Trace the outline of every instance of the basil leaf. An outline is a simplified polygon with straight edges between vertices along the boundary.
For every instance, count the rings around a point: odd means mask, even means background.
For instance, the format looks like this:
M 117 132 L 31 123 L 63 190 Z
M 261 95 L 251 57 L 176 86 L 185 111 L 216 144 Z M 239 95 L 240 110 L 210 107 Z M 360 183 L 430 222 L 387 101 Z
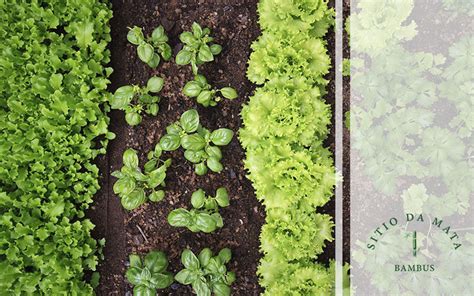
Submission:
M 213 292 L 215 295 L 216 296 L 228 296 L 231 294 L 231 290 L 230 287 L 223 283 L 217 283 L 213 285 Z
M 198 259 L 194 253 L 190 250 L 188 249 L 186 249 L 182 252 L 181 257 L 181 261 L 185 268 L 192 270 L 198 269 L 200 266 L 199 260 Z
M 136 285 L 140 285 L 142 281 L 141 273 L 142 273 L 141 269 L 137 267 L 132 267 L 128 269 L 125 275 L 127 279 L 131 284 Z
M 135 112 L 129 112 L 131 113 L 126 113 L 125 119 L 128 124 L 132 126 L 138 125 L 141 121 L 142 119 L 141 115 Z
M 135 254 L 131 254 L 129 257 L 130 268 L 131 267 L 135 267 L 140 268 L 142 267 L 142 263 L 139 255 Z
M 169 287 L 173 282 L 173 275 L 169 273 L 157 273 L 153 274 L 151 279 L 150 282 L 154 289 L 163 289 Z
M 210 215 L 205 213 L 198 213 L 197 216 L 195 224 L 198 229 L 203 232 L 208 233 L 215 231 L 217 228 L 216 222 L 214 218 Z
M 151 188 L 155 188 L 161 184 L 164 180 L 166 177 L 166 167 L 161 167 L 149 173 L 148 180 L 148 186 Z
M 179 136 L 174 134 L 167 134 L 160 139 L 160 144 L 161 148 L 165 151 L 173 151 L 179 148 L 180 146 L 180 142 L 181 140 Z
M 154 76 L 147 81 L 147 88 L 150 92 L 157 93 L 161 91 L 163 87 L 164 83 L 164 79 L 160 77 Z
M 227 190 L 224 188 L 222 187 L 217 189 L 215 198 L 220 207 L 225 207 L 229 206 L 229 199 Z
M 220 213 L 217 212 L 212 214 L 211 215 L 214 220 L 216 224 L 217 229 L 218 228 L 222 228 L 223 226 L 224 225 L 222 215 L 221 217 Z
M 206 77 L 203 75 L 198 74 L 197 76 L 196 74 L 194 80 L 202 87 L 200 88 L 205 88 L 208 84 Z
M 204 281 L 200 279 L 197 279 L 197 280 L 193 282 L 192 286 L 197 295 L 202 296 L 211 296 L 211 291 L 210 289 Z
M 211 133 L 211 137 L 210 138 L 213 143 L 220 146 L 228 145 L 232 139 L 233 135 L 234 134 L 232 130 L 224 128 L 220 128 L 220 129 L 215 130 Z
M 116 181 L 113 186 L 113 190 L 115 194 L 121 195 L 125 195 L 129 194 L 134 190 L 136 185 L 134 180 L 133 179 L 128 177 L 124 177 Z
M 153 57 L 154 51 L 154 49 L 150 44 L 146 43 L 141 43 L 137 48 L 138 57 L 144 62 L 147 63 L 149 63 Z
M 203 249 L 202 249 L 198 256 L 198 258 L 200 262 L 201 266 L 206 267 L 210 259 L 212 256 L 212 252 L 209 248 L 205 248 Z
M 223 248 L 218 254 L 218 256 L 223 264 L 227 264 L 231 260 L 232 254 L 231 250 L 228 248 Z
M 152 42 L 157 43 L 167 42 L 168 41 L 168 37 L 166 35 L 163 26 L 159 25 L 161 26 L 159 26 L 153 30 L 151 37 Z
M 152 57 L 148 63 L 147 61 L 147 64 L 149 67 L 154 69 L 155 68 L 159 65 L 160 61 L 160 57 L 157 53 L 153 53 Z
M 183 89 L 183 94 L 184 94 L 189 97 L 196 97 L 200 94 L 201 90 L 202 90 L 200 84 L 195 81 L 191 81 L 187 83 Z
M 220 90 L 220 91 L 223 97 L 224 97 L 228 99 L 234 99 L 238 97 L 238 95 L 235 89 L 230 87 L 225 87 Z
M 197 95 L 197 99 L 196 99 L 199 104 L 201 104 L 206 107 L 210 106 L 211 100 L 213 96 L 213 92 L 208 90 L 202 90 L 198 96 Z
M 145 193 L 143 189 L 135 189 L 135 190 L 128 194 L 123 196 L 121 199 L 121 203 L 124 208 L 128 210 L 132 210 L 138 207 L 143 204 L 146 200 L 146 198 Z
M 184 157 L 189 161 L 193 163 L 198 163 L 202 161 L 202 150 L 197 151 L 187 150 L 184 153 Z
M 193 206 L 193 207 L 197 209 L 202 208 L 206 199 L 205 192 L 201 189 L 199 189 L 193 193 L 191 199 L 191 203 Z
M 146 113 L 152 115 L 152 116 L 156 116 L 158 113 L 159 109 L 159 105 L 155 103 L 153 103 L 148 105 Z
M 183 113 L 180 118 L 180 122 L 182 127 L 186 132 L 187 133 L 192 133 L 196 131 L 198 129 L 199 125 L 199 115 L 197 111 L 198 110 L 192 109 Z
M 144 264 L 151 272 L 152 273 L 158 273 L 164 271 L 168 266 L 168 261 L 166 256 L 163 252 L 159 251 L 151 251 L 145 256 L 144 260 Z
M 198 39 L 202 37 L 203 33 L 202 27 L 197 23 L 195 22 L 193 22 L 192 26 L 192 30 L 194 37 Z
M 165 196 L 165 192 L 163 190 L 159 190 L 151 193 L 149 197 L 150 201 L 154 202 L 158 202 L 162 200 L 163 200 L 164 196 Z
M 146 287 L 148 286 L 142 285 L 137 285 L 139 286 L 135 286 L 133 290 L 133 296 L 156 296 L 156 290 Z
M 186 285 L 188 285 L 192 283 L 196 278 L 196 276 L 191 271 L 187 269 L 184 269 L 180 271 L 175 275 L 175 280 L 180 283 Z
M 153 159 L 149 160 L 149 161 L 145 163 L 144 168 L 145 173 L 148 173 L 154 170 L 156 167 L 158 160 L 156 159 Z
M 144 39 L 143 33 L 141 28 L 139 27 L 133 26 L 135 27 L 131 28 L 127 34 L 127 40 L 131 43 L 135 45 L 138 45 L 145 40 Z
M 207 159 L 206 163 L 209 168 L 211 171 L 219 173 L 220 172 L 223 170 L 223 167 L 219 160 L 214 157 L 211 157 Z
M 204 44 L 199 48 L 199 50 L 198 55 L 199 59 L 205 62 L 209 62 L 214 60 L 214 57 L 208 45 Z
M 181 140 L 181 145 L 184 149 L 196 151 L 200 150 L 204 148 L 206 144 L 205 140 L 200 135 L 196 134 L 191 134 L 193 135 L 185 135 Z
M 236 279 L 236 276 L 234 272 L 227 272 L 226 276 L 225 277 L 225 283 L 230 286 Z
M 219 160 L 222 159 L 222 153 L 219 147 L 213 146 L 206 146 L 205 151 L 210 157 L 213 157 Z
M 178 208 L 170 212 L 167 218 L 168 223 L 172 226 L 177 227 L 185 227 L 190 224 L 191 218 L 191 214 L 187 210 L 182 208 Z
M 193 43 L 196 39 L 194 37 L 192 33 L 188 32 L 182 32 L 179 37 L 180 41 L 184 43 L 189 45 Z
M 177 54 L 176 59 L 176 64 L 181 65 L 186 65 L 190 63 L 192 58 L 192 56 L 191 52 L 188 51 L 183 49 Z
M 200 163 L 195 166 L 195 173 L 200 176 L 205 175 L 207 173 L 208 169 L 205 163 L 203 162 L 204 163 Z
M 214 56 L 220 54 L 222 50 L 222 46 L 217 44 L 213 44 L 210 46 L 210 50 Z
M 122 109 L 122 110 L 127 106 L 129 105 L 134 96 L 134 90 L 133 86 L 127 85 L 128 86 L 123 86 L 118 88 L 115 92 L 110 101 L 111 107 L 113 109 Z
M 128 167 L 133 168 L 137 168 L 139 163 L 139 161 L 137 153 L 134 149 L 128 148 L 123 154 L 123 164 Z

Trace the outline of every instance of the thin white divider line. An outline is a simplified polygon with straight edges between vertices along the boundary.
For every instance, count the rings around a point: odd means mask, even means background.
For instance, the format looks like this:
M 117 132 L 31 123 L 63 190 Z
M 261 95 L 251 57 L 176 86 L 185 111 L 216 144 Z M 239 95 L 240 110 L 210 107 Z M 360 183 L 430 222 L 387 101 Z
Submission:
M 336 12 L 335 27 L 335 109 L 335 164 L 336 172 L 342 174 L 343 170 L 343 90 L 342 86 L 343 81 L 342 77 L 343 41 L 343 0 L 335 0 L 335 10 Z M 343 295 L 343 224 L 343 187 L 341 182 L 335 189 L 335 264 L 335 295 L 339 296 Z

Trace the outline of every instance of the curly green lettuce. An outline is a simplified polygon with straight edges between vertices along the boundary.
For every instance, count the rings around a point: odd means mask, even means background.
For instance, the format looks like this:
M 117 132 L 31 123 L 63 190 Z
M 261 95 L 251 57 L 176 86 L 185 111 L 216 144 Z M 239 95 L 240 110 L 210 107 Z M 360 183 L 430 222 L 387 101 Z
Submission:
M 291 1 L 285 0 L 261 0 L 258 5 L 258 11 L 260 16 L 259 23 L 262 29 L 266 31 L 273 31 L 284 34 L 290 34 L 308 33 L 313 37 L 321 37 L 325 35 L 329 28 L 333 24 L 334 18 L 334 10 L 327 7 L 327 0 L 295 0 Z
M 319 214 L 314 211 L 307 212 L 296 209 L 272 209 L 267 211 L 266 224 L 263 225 L 260 237 L 261 244 L 260 248 L 267 258 L 275 258 L 288 261 L 310 258 L 316 258 L 318 254 L 322 253 L 326 241 L 332 241 L 332 231 L 334 224 L 330 215 Z
M 252 181 L 257 194 L 257 198 L 268 208 L 284 208 L 292 206 L 297 206 L 304 209 L 308 209 L 323 205 L 329 200 L 332 195 L 336 179 L 334 169 L 329 158 L 320 163 L 313 161 L 311 153 L 307 150 L 293 151 L 289 145 L 275 147 L 271 146 L 254 150 L 247 150 L 247 158 L 244 162 L 245 168 L 249 170 L 248 178 Z
M 260 284 L 265 289 L 264 296 L 303 296 L 312 295 L 319 296 L 332 295 L 334 278 L 333 274 L 323 265 L 315 263 L 309 260 L 292 262 L 277 260 L 267 257 L 263 257 L 256 273 L 260 276 Z
M 303 77 L 310 83 L 319 86 L 324 95 L 324 87 L 328 82 L 323 76 L 329 73 L 330 63 L 330 58 L 327 52 L 325 41 L 319 38 L 309 37 L 302 34 L 290 35 L 284 38 L 269 31 L 264 31 L 257 41 L 254 42 L 251 47 L 253 51 L 250 56 L 249 65 L 247 72 L 247 76 L 249 80 L 257 84 L 262 84 L 267 81 L 280 77 L 293 78 L 299 78 Z

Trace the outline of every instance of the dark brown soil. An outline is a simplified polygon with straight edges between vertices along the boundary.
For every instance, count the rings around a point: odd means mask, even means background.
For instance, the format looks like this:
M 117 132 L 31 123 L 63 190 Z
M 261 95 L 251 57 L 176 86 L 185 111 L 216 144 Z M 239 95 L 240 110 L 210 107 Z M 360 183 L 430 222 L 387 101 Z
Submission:
M 166 126 L 178 119 L 183 112 L 191 108 L 198 109 L 203 126 L 213 129 L 224 127 L 237 131 L 242 123 L 239 116 L 242 105 L 255 88 L 245 79 L 246 65 L 250 52 L 250 44 L 260 34 L 256 20 L 256 1 L 176 1 L 113 1 L 112 38 L 111 48 L 113 73 L 111 91 L 124 84 L 135 84 L 144 85 L 150 76 L 159 75 L 165 79 L 165 86 L 161 93 L 160 113 L 155 117 L 145 117 L 139 126 L 132 128 L 125 124 L 123 112 L 110 112 L 111 120 L 110 128 L 118 137 L 109 144 L 107 156 L 98 161 L 102 169 L 102 189 L 89 216 L 97 226 L 94 236 L 106 238 L 105 260 L 100 267 L 101 281 L 97 295 L 125 295 L 132 290 L 124 278 L 129 253 L 142 253 L 158 249 L 168 254 L 171 272 L 178 272 L 182 267 L 178 259 L 183 249 L 190 248 L 196 252 L 205 247 L 211 247 L 215 252 L 227 246 L 233 250 L 233 259 L 228 267 L 237 274 L 237 281 L 232 285 L 233 295 L 257 295 L 261 292 L 256 274 L 256 268 L 260 255 L 258 250 L 260 229 L 264 219 L 264 210 L 255 198 L 251 184 L 245 177 L 242 161 L 244 154 L 236 136 L 223 151 L 224 171 L 219 174 L 210 173 L 201 177 L 196 175 L 191 164 L 184 159 L 182 149 L 163 156 L 174 160 L 168 172 L 165 200 L 159 203 L 147 203 L 136 210 L 129 212 L 122 209 L 119 199 L 113 194 L 112 186 L 115 180 L 109 173 L 122 167 L 121 155 L 126 148 L 133 148 L 140 152 L 141 161 L 145 161 L 146 153 L 152 149 L 164 132 Z M 200 70 L 215 87 L 231 86 L 236 88 L 240 96 L 236 100 L 222 102 L 215 108 L 203 108 L 190 99 L 181 94 L 181 89 L 193 76 L 189 66 L 179 67 L 173 62 L 163 63 L 154 71 L 137 59 L 135 48 L 126 41 L 127 27 L 135 25 L 142 27 L 147 35 L 160 24 L 164 26 L 175 53 L 180 50 L 178 36 L 184 30 L 188 30 L 194 21 L 211 28 L 217 43 L 223 45 L 223 51 L 214 62 L 204 65 Z M 166 220 L 168 213 L 178 207 L 190 208 L 190 194 L 200 187 L 212 195 L 219 186 L 226 186 L 231 196 L 231 206 L 221 210 L 225 226 L 213 234 L 195 234 L 185 229 L 171 227 Z M 174 284 L 168 289 L 160 291 L 160 295 L 192 295 L 190 287 Z
M 224 171 L 219 174 L 209 173 L 204 176 L 197 176 L 189 162 L 184 159 L 182 150 L 164 154 L 165 158 L 172 157 L 173 163 L 168 171 L 165 201 L 157 203 L 148 203 L 131 212 L 125 211 L 120 204 L 120 200 L 113 193 L 112 187 L 115 180 L 110 173 L 121 168 L 123 151 L 129 147 L 139 151 L 142 163 L 163 134 L 166 126 L 178 119 L 183 112 L 191 108 L 197 108 L 203 125 L 211 129 L 222 127 L 230 128 L 236 132 L 241 124 L 239 114 L 243 104 L 255 88 L 245 77 L 251 42 L 260 34 L 257 22 L 256 6 L 257 0 L 173 0 L 163 1 L 141 0 L 112 0 L 114 15 L 112 22 L 111 65 L 114 70 L 110 92 L 125 84 L 144 85 L 150 76 L 159 75 L 165 79 L 165 86 L 161 93 L 160 112 L 156 117 L 145 117 L 139 126 L 132 128 L 125 123 L 123 113 L 112 110 L 110 128 L 118 137 L 109 144 L 106 156 L 100 158 L 97 163 L 101 169 L 101 189 L 89 214 L 96 227 L 93 235 L 97 238 L 105 237 L 107 242 L 104 251 L 105 259 L 100 265 L 101 280 L 97 291 L 97 295 L 131 295 L 131 287 L 124 278 L 129 253 L 145 253 L 151 250 L 161 250 L 168 254 L 171 272 L 178 272 L 182 267 L 178 259 L 183 249 L 190 248 L 196 252 L 205 247 L 211 247 L 215 252 L 227 246 L 233 250 L 233 258 L 228 267 L 237 273 L 237 280 L 232 286 L 232 295 L 258 296 L 262 290 L 259 286 L 256 270 L 260 258 L 259 247 L 259 233 L 264 220 L 264 209 L 256 199 L 250 181 L 246 179 L 242 161 L 245 155 L 236 137 L 223 151 Z M 197 105 L 194 100 L 181 95 L 181 89 L 193 76 L 189 66 L 179 67 L 172 61 L 163 63 L 154 71 L 137 59 L 135 47 L 126 41 L 127 28 L 135 25 L 143 27 L 147 35 L 159 24 L 164 26 L 175 54 L 180 50 L 178 35 L 184 30 L 189 30 L 193 20 L 210 27 L 217 43 L 223 45 L 223 51 L 214 62 L 204 65 L 200 69 L 212 85 L 219 87 L 230 86 L 236 88 L 240 96 L 237 100 L 220 102 L 216 108 L 205 108 Z M 213 234 L 196 234 L 184 229 L 171 227 L 166 220 L 168 213 L 178 207 L 190 208 L 190 194 L 199 187 L 212 195 L 219 186 L 225 186 L 230 193 L 231 205 L 221 211 L 225 226 Z M 191 288 L 174 283 L 169 289 L 159 291 L 159 295 L 192 295 Z M 344 182 L 344 223 L 349 221 L 349 191 L 348 182 Z M 328 88 L 327 102 L 334 106 L 334 70 L 328 76 L 332 82 Z M 333 242 L 319 258 L 323 263 L 334 257 L 334 243 Z M 345 130 L 344 163 L 349 164 L 348 131 Z M 329 51 L 334 60 L 334 39 L 332 32 L 327 35 Z M 330 202 L 322 211 L 334 215 L 334 202 Z M 349 250 L 349 227 L 344 234 L 344 249 Z M 349 108 L 348 86 L 344 91 L 345 98 L 344 109 Z M 334 149 L 334 139 L 332 135 L 327 142 Z M 345 260 L 349 258 L 346 251 Z

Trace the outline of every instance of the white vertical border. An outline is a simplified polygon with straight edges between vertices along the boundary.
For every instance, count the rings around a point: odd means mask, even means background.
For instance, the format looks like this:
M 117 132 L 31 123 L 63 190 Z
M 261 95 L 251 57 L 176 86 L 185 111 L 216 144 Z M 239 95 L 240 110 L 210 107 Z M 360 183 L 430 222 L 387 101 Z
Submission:
M 335 9 L 336 13 L 335 22 L 335 121 L 335 167 L 337 173 L 343 173 L 343 90 L 342 85 L 343 81 L 342 76 L 343 44 L 343 0 L 335 0 Z M 339 296 L 343 296 L 343 226 L 343 187 L 341 183 L 336 186 L 335 193 L 335 259 L 336 263 L 335 268 L 335 288 L 335 295 Z

